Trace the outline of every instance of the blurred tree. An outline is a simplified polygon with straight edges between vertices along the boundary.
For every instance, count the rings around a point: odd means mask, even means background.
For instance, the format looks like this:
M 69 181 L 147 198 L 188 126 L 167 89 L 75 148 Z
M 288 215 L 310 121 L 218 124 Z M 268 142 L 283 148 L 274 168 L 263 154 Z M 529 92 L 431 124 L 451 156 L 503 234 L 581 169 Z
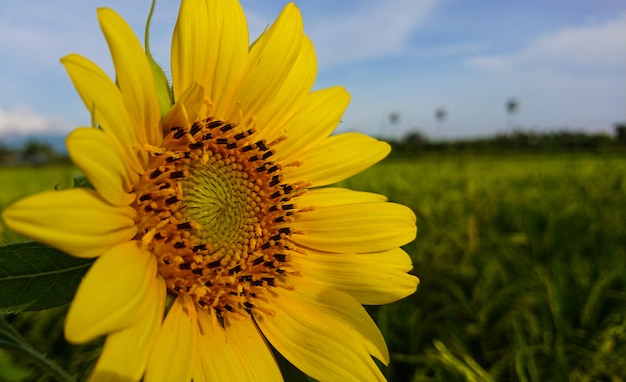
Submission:
M 399 124 L 401 117 L 400 113 L 396 111 L 393 111 L 389 113 L 388 117 L 390 125 L 390 132 L 392 132 L 395 130 L 395 126 L 397 126 Z M 393 135 L 393 134 L 394 133 L 390 134 Z
M 54 161 L 58 158 L 57 154 L 50 144 L 41 142 L 34 140 L 29 140 L 25 145 L 22 150 L 21 155 L 23 161 L 35 165 L 41 165 L 49 163 Z
M 615 126 L 615 130 L 616 140 L 619 145 L 626 146 L 626 122 L 622 123 L 617 123 Z
M 435 111 L 435 118 L 437 122 L 437 137 L 442 138 L 443 134 L 444 127 L 444 123 L 447 117 L 447 110 L 443 107 L 438 107 Z
M 404 137 L 403 142 L 404 142 L 406 146 L 413 147 L 418 147 L 423 145 L 427 143 L 429 141 L 428 140 L 425 135 L 420 132 L 420 131 L 415 130 L 410 132 Z
M 9 159 L 12 153 L 12 152 L 8 147 L 1 143 L 0 144 L 0 164 L 2 164 L 6 163 Z
M 389 122 L 393 125 L 397 125 L 400 121 L 401 117 L 399 112 L 395 111 L 392 111 L 389 115 Z
M 505 106 L 508 117 L 507 122 L 507 131 L 512 132 L 514 128 L 514 121 L 513 123 L 514 114 L 516 114 L 519 108 L 519 103 L 517 99 L 513 97 L 511 97 L 506 101 Z

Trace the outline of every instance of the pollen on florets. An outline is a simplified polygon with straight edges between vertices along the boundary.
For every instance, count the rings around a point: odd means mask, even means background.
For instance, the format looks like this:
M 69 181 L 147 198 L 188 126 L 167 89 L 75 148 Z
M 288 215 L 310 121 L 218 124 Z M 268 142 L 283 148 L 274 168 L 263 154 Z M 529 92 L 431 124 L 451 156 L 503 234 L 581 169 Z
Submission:
M 200 308 L 212 309 L 219 317 L 228 314 L 249 314 L 255 310 L 255 300 L 263 297 L 269 287 L 289 287 L 287 276 L 297 274 L 291 263 L 290 251 L 295 250 L 286 239 L 293 233 L 290 224 L 294 219 L 296 211 L 292 198 L 304 192 L 304 185 L 283 183 L 280 165 L 271 160 L 274 152 L 264 140 L 254 140 L 255 132 L 251 129 L 242 129 L 236 125 L 208 118 L 186 127 L 173 127 L 166 134 L 161 147 L 150 150 L 149 166 L 136 188 L 136 199 L 134 206 L 138 212 L 138 237 L 157 258 L 159 272 L 171 293 L 189 295 Z

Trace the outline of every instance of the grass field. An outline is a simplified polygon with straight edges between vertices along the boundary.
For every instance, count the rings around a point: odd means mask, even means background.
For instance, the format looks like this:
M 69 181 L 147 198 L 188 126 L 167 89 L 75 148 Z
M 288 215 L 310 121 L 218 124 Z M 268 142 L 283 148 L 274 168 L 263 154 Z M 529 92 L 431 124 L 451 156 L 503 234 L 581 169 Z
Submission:
M 28 167 L 4 168 L 0 167 L 0 209 L 21 198 L 42 191 L 69 188 L 73 186 L 73 178 L 80 173 L 78 170 L 69 166 L 55 166 L 53 167 Z M 4 222 L 0 222 L 0 244 L 14 242 L 18 240 L 24 240 L 6 229 Z
M 626 185 L 626 157 L 617 155 L 557 154 L 478 156 L 441 154 L 410 159 L 390 159 L 343 183 L 346 187 L 385 194 L 393 201 L 408 205 L 418 215 L 418 240 L 404 247 L 411 255 L 421 283 L 416 294 L 392 305 L 369 308 L 387 338 L 392 356 L 392 365 L 384 371 L 391 381 L 626 381 Z M 75 171 L 63 168 L 0 170 L 0 208 L 23 194 L 70 183 Z M 43 333 L 37 318 L 54 330 L 60 330 L 58 314 L 33 313 L 14 323 L 26 332 Z M 52 358 L 56 358 L 60 333 L 36 341 Z M 0 226 L 0 240 L 11 241 L 17 238 Z M 59 359 L 70 370 L 77 368 L 72 362 Z

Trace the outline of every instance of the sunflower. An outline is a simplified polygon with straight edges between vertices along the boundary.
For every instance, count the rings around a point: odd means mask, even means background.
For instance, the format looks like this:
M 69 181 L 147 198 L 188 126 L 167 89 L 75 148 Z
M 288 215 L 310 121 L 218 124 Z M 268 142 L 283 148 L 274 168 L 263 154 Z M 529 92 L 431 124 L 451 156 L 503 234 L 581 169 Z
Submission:
M 73 344 L 108 335 L 91 377 L 97 379 L 186 381 L 225 380 L 282 380 L 272 348 L 298 368 L 317 380 L 348 381 L 384 380 L 374 358 L 387 364 L 390 358 L 382 335 L 361 304 L 386 304 L 413 293 L 419 280 L 406 272 L 412 267 L 409 256 L 399 248 L 416 237 L 415 216 L 407 207 L 389 202 L 381 195 L 327 186 L 352 176 L 382 159 L 391 150 L 387 144 L 357 133 L 331 135 L 350 99 L 342 87 L 311 91 L 317 71 L 313 46 L 303 31 L 302 17 L 295 5 L 289 3 L 266 31 L 249 47 L 246 19 L 238 2 L 226 0 L 182 1 L 173 37 L 171 56 L 171 97 L 160 97 L 150 60 L 128 24 L 114 10 L 98 9 L 98 19 L 112 55 L 117 78 L 113 81 L 96 64 L 74 53 L 61 60 L 97 126 L 75 129 L 66 140 L 72 160 L 94 187 L 46 192 L 16 202 L 2 213 L 7 224 L 15 231 L 81 258 L 97 258 L 81 283 L 66 318 L 65 335 Z

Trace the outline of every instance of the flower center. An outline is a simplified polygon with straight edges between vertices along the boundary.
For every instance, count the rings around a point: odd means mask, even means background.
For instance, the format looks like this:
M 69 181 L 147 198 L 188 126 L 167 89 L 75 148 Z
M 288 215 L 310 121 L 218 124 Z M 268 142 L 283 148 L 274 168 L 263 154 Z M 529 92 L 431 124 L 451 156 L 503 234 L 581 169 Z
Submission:
M 215 249 L 223 253 L 227 252 L 230 256 L 236 257 L 241 253 L 245 252 L 248 245 L 248 239 L 253 236 L 256 219 L 254 211 L 257 197 L 254 191 L 254 184 L 246 179 L 248 175 L 239 168 L 236 163 L 229 163 L 230 158 L 212 161 L 203 166 L 197 166 L 190 168 L 189 174 L 183 185 L 183 198 L 186 203 L 186 215 L 200 225 L 201 229 L 195 231 L 196 238 L 211 246 Z
M 292 232 L 289 224 L 293 221 L 295 209 L 291 199 L 305 191 L 302 184 L 289 185 L 282 182 L 281 166 L 269 159 L 274 153 L 264 140 L 254 141 L 254 130 L 243 130 L 238 126 L 209 118 L 195 123 L 188 127 L 173 127 L 166 136 L 161 147 L 150 148 L 149 167 L 136 186 L 136 199 L 134 206 L 138 212 L 137 224 L 139 228 L 137 236 L 157 258 L 159 272 L 172 294 L 188 294 L 198 306 L 213 310 L 219 317 L 228 314 L 249 314 L 256 308 L 255 299 L 262 298 L 269 288 L 288 287 L 286 275 L 298 273 L 293 269 L 288 251 L 293 249 L 286 239 Z

